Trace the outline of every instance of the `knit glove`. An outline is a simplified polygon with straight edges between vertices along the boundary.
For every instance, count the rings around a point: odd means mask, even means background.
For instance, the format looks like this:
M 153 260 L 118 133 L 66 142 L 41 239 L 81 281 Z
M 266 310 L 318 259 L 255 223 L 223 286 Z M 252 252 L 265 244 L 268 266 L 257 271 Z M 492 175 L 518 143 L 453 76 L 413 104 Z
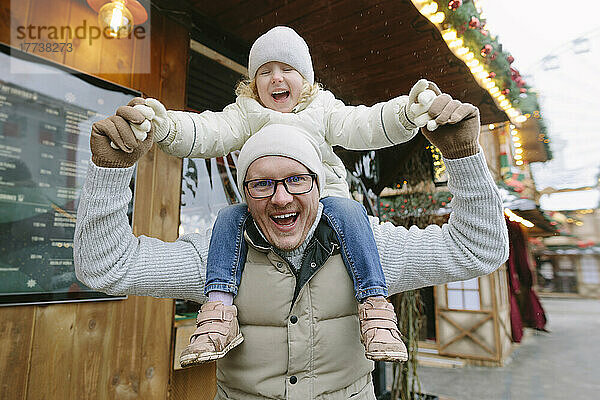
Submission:
M 143 141 L 146 139 L 147 135 L 151 128 L 151 124 L 150 121 L 153 114 L 146 112 L 146 110 L 138 108 L 144 104 L 144 99 L 140 97 L 136 97 L 129 102 L 126 106 L 119 107 L 117 110 L 117 114 L 124 118 L 129 122 L 131 129 L 138 140 Z M 114 149 L 119 149 L 119 147 L 116 143 L 111 141 L 110 145 Z
M 408 130 L 425 126 L 430 119 L 429 115 L 427 113 L 435 97 L 441 93 L 437 85 L 424 79 L 420 79 L 412 88 L 409 93 L 407 104 L 402 106 L 399 111 L 399 118 L 402 125 Z
M 478 153 L 479 149 L 478 139 L 480 130 L 480 118 L 478 108 L 468 103 L 463 103 L 457 100 L 453 100 L 449 95 L 444 94 L 437 97 L 431 105 L 428 114 L 438 127 L 434 132 L 428 129 L 429 125 L 422 128 L 423 135 L 435 146 L 439 149 L 444 157 L 448 159 L 455 159 L 470 156 Z
M 114 168 L 126 168 L 135 164 L 139 158 L 143 156 L 152 146 L 152 139 L 148 136 L 144 141 L 137 139 L 128 121 L 139 124 L 143 123 L 144 117 L 140 113 L 129 106 L 122 106 L 117 111 L 117 115 L 112 116 L 103 120 L 96 122 L 92 125 L 92 131 L 90 139 L 90 146 L 92 153 L 92 162 L 99 167 Z

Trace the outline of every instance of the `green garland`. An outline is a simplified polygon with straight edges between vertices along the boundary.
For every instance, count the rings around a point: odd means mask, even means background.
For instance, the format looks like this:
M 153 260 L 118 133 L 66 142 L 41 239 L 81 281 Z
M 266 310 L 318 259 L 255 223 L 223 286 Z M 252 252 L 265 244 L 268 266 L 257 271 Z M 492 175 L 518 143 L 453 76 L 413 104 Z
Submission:
M 495 73 L 490 78 L 510 101 L 514 107 L 519 109 L 522 114 L 530 114 L 538 120 L 540 131 L 547 139 L 547 128 L 540 114 L 540 109 L 537 94 L 531 91 L 531 87 L 522 80 L 519 71 L 510 66 L 514 60 L 511 54 L 503 49 L 497 38 L 482 28 L 485 20 L 481 20 L 481 15 L 471 0 L 465 0 L 454 10 L 448 5 L 453 2 L 447 0 L 434 0 L 438 5 L 438 10 L 444 10 L 445 18 L 442 24 L 444 29 L 453 29 L 457 31 L 457 36 L 463 39 L 463 45 L 471 50 L 480 64 L 485 65 L 489 71 Z M 543 141 L 544 148 L 550 160 L 552 157 L 551 149 L 548 142 Z M 521 93 L 522 88 L 525 92 Z
M 380 217 L 382 221 L 391 221 L 398 225 L 403 223 L 406 218 L 410 217 L 415 218 L 419 218 L 433 213 L 441 208 L 447 207 L 452 199 L 452 194 L 448 191 L 440 191 L 432 193 L 414 193 L 384 198 L 380 201 Z

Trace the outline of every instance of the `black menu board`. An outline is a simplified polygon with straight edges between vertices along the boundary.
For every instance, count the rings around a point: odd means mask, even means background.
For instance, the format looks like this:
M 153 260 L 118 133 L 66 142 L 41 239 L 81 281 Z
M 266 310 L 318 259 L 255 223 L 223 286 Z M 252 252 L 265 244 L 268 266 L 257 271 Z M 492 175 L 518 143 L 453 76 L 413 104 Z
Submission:
M 113 114 L 118 106 L 126 104 L 137 92 L 82 74 L 64 67 L 3 46 L 0 55 L 0 305 L 7 305 L 107 299 L 116 298 L 90 289 L 76 279 L 73 263 L 73 241 L 79 192 L 84 182 L 90 157 L 89 138 L 92 123 Z

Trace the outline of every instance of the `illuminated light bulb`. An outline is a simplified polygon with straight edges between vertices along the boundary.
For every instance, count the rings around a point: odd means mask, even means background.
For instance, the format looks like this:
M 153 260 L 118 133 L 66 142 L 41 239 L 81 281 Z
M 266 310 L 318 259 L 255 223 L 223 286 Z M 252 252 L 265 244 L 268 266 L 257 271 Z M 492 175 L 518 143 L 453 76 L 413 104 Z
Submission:
M 517 148 L 522 146 L 520 142 L 515 142 L 514 145 L 514 147 L 518 147 Z
M 451 48 L 458 48 L 462 46 L 463 44 L 463 39 L 458 39 L 456 40 L 451 42 L 448 46 Z
M 442 12 L 437 12 L 429 17 L 430 21 L 434 23 L 438 23 L 438 24 L 443 22 L 445 18 L 445 14 Z M 436 4 L 438 3 L 433 3 Z
M 470 50 L 466 47 L 460 47 L 460 48 L 456 50 L 456 54 L 460 56 L 461 56 L 468 53 L 469 51 Z
M 479 65 L 473 68 L 471 68 L 471 72 L 474 74 L 476 74 L 482 71 L 483 71 L 483 66 Z
M 473 59 L 469 60 L 466 64 L 467 66 L 472 68 L 473 67 L 477 67 L 475 66 L 479 65 L 479 61 L 475 59 Z
M 499 88 L 498 91 L 490 91 L 491 94 L 492 92 L 492 96 L 497 98 L 497 99 L 502 96 L 500 90 L 499 92 Z
M 523 165 L 523 161 L 519 160 L 515 162 L 517 163 L 515 164 L 519 165 Z
M 449 29 L 451 30 L 446 30 L 442 35 L 443 39 L 446 41 L 452 41 L 456 40 L 457 36 L 457 32 L 455 30 Z
M 535 226 L 533 223 L 517 215 L 507 208 L 504 209 L 504 214 L 508 217 L 510 221 L 512 221 L 520 223 L 527 227 L 531 227 Z M 521 165 L 523 161 L 517 161 L 517 164 Z
M 425 5 L 421 8 L 420 12 L 425 15 L 428 15 L 433 14 L 437 11 L 438 7 L 437 3 L 436 2 L 432 2 L 430 3 Z
M 515 160 L 520 160 L 522 159 L 522 155 L 517 154 L 517 155 L 514 156 Z
M 513 136 L 512 139 L 515 143 L 516 142 L 520 140 L 521 139 L 517 136 Z
M 515 135 L 519 133 L 518 132 L 516 129 L 513 129 L 510 131 L 511 135 Z
M 518 111 L 515 109 L 511 107 L 512 108 L 508 108 L 506 111 L 509 116 L 514 118 L 515 117 L 518 115 Z
M 509 103 L 509 101 L 505 99 L 506 100 L 502 100 L 500 103 L 500 106 L 503 107 L 507 106 Z
M 490 94 L 494 95 L 497 94 L 499 95 L 500 91 L 501 90 L 497 87 L 495 87 L 489 90 Z
M 515 125 L 511 124 L 509 125 L 510 129 L 515 129 Z
M 524 115 L 521 115 L 515 118 L 515 120 L 516 122 L 521 123 L 525 122 L 527 119 L 528 118 Z
M 500 102 L 505 100 L 507 98 L 503 95 L 501 95 L 498 97 L 498 101 L 500 101 Z M 511 129 L 514 129 L 514 126 L 511 125 Z
M 523 149 L 519 148 L 515 150 L 516 154 L 521 154 L 523 153 Z
M 478 78 L 483 80 L 484 79 L 488 76 L 488 71 L 487 73 L 484 69 L 484 71 L 481 71 L 477 73 L 477 76 Z
M 491 130 L 495 129 L 495 125 L 493 124 L 489 124 L 488 127 L 489 130 Z
M 495 86 L 494 82 L 490 82 L 492 81 L 486 83 L 486 88 L 489 89 L 493 88 Z
M 468 52 L 470 53 L 465 54 L 464 59 L 468 61 L 473 59 L 474 58 L 474 54 L 472 52 Z
M 124 0 L 112 0 L 112 1 L 102 6 L 99 11 L 98 20 L 101 27 L 111 36 L 117 38 L 125 37 L 132 31 L 133 25 L 133 17 L 130 11 L 125 6 Z

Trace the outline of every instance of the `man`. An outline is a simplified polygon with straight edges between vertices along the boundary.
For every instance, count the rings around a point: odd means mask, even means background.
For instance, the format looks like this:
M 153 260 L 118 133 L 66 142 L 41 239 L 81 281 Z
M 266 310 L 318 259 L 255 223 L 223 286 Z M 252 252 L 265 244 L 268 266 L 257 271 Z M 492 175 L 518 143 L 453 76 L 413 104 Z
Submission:
M 337 251 L 336 236 L 321 215 L 318 182 L 323 182 L 319 150 L 297 128 L 281 125 L 270 125 L 257 132 L 244 146 L 239 155 L 238 182 L 243 187 L 252 218 L 246 225 L 245 236 L 249 249 L 238 294 L 235 300 L 244 341 L 217 363 L 218 399 L 254 399 L 267 398 L 290 399 L 375 399 L 370 374 L 374 364 L 364 357 L 352 282 Z M 125 119 L 114 116 L 94 124 L 91 141 L 92 160 L 79 205 L 74 254 L 78 278 L 90 287 L 110 293 L 182 298 L 203 302 L 203 286 L 209 234 L 186 234 L 173 243 L 132 235 L 125 213 L 131 194 L 128 187 L 134 164 L 147 150 L 150 142 L 135 139 Z M 479 117 L 477 108 L 442 95 L 436 98 L 429 111 L 440 127 L 434 132 L 422 131 L 444 155 L 450 178 L 449 187 L 454 195 L 453 210 L 448 223 L 441 227 L 433 225 L 423 229 L 398 227 L 372 219 L 372 226 L 390 293 L 470 278 L 492 272 L 508 257 L 508 240 L 500 199 L 478 144 Z M 281 211 L 299 213 L 288 229 L 277 228 L 270 219 Z M 295 191 L 287 177 L 313 173 L 310 186 Z M 132 152 L 126 154 L 109 146 L 119 136 L 127 136 Z M 236 309 L 215 309 L 215 318 L 229 318 Z M 270 184 L 251 185 L 256 179 L 269 180 Z M 231 332 L 214 332 L 217 341 Z

